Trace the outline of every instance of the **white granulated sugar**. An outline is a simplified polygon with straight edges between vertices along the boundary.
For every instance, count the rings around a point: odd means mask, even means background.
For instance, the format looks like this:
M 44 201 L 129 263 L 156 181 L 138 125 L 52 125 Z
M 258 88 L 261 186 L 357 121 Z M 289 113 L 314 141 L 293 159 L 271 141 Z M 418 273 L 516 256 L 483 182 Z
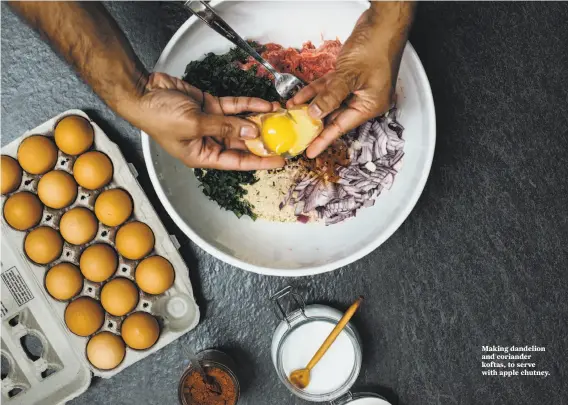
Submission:
M 342 387 L 348 380 L 355 366 L 355 351 L 354 344 L 346 332 L 342 331 L 338 337 L 316 366 L 311 371 L 311 378 L 310 383 L 304 391 L 310 394 L 328 394 Z M 312 321 L 296 328 L 286 338 L 282 347 L 282 363 L 285 374 L 289 376 L 292 371 L 305 367 L 333 329 L 335 325 L 324 321 Z

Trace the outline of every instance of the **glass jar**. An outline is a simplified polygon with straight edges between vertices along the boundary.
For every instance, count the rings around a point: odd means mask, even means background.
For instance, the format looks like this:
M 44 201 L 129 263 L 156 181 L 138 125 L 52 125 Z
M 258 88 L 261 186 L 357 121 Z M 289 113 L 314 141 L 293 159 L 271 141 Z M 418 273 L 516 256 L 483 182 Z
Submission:
M 331 405 L 391 405 L 385 398 L 377 394 L 373 393 L 353 393 L 348 392 L 347 394 L 333 401 L 331 401 Z
M 290 391 L 304 400 L 318 402 L 328 401 L 332 405 L 390 405 L 386 399 L 374 393 L 354 393 L 350 391 L 358 376 L 361 367 L 362 355 L 362 345 L 358 332 L 349 322 L 326 353 L 310 373 L 310 383 L 306 389 L 302 390 L 290 383 L 288 376 L 295 369 L 304 368 L 328 335 L 344 314 L 332 307 L 321 305 L 305 305 L 304 300 L 288 286 L 275 294 L 271 298 L 277 316 L 281 321 L 272 337 L 271 356 L 279 378 Z M 284 310 L 286 301 L 292 307 L 288 310 Z
M 208 368 L 215 367 L 220 369 L 228 375 L 232 381 L 236 392 L 236 398 L 234 404 L 237 405 L 240 395 L 240 387 L 239 382 L 235 374 L 232 370 L 236 369 L 236 365 L 230 356 L 223 352 L 215 349 L 210 349 L 199 352 L 195 355 L 202 368 L 206 369 Z M 178 388 L 178 397 L 180 405 L 195 405 L 195 404 L 188 402 L 183 392 L 185 381 L 190 374 L 196 370 L 189 363 L 189 367 L 184 372 L 180 380 Z
M 361 367 L 362 353 L 360 337 L 351 323 L 347 325 L 320 361 L 311 371 L 310 385 L 304 389 L 299 389 L 290 382 L 288 376 L 295 369 L 304 368 L 343 315 L 339 310 L 323 305 L 306 305 L 299 295 L 291 291 L 289 286 L 274 295 L 272 299 L 277 315 L 281 320 L 273 336 L 271 350 L 272 359 L 279 378 L 282 382 L 292 393 L 305 400 L 317 402 L 331 401 L 339 398 L 348 393 L 358 376 Z M 293 307 L 290 311 L 286 311 L 283 304 L 286 300 L 292 300 Z

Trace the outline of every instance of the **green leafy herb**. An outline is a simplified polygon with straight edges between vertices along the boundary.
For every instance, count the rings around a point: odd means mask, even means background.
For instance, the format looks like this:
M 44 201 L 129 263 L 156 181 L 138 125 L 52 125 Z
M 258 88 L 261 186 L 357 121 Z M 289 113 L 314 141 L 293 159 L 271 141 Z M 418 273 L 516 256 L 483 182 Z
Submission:
M 243 62 L 247 61 L 247 54 L 235 47 L 227 53 L 222 55 L 216 55 L 212 53 L 207 54 L 203 60 L 191 62 L 186 68 L 184 80 L 206 92 L 216 96 L 242 96 L 259 97 L 271 101 L 280 101 L 280 97 L 276 92 L 272 84 L 268 79 L 256 77 L 256 69 L 245 71 L 238 67 L 237 62 Z M 224 171 L 195 169 L 196 178 L 200 181 L 203 192 L 210 199 L 218 203 L 220 207 L 233 212 L 238 217 L 248 215 L 254 220 L 257 215 L 252 211 L 254 207 L 243 198 L 247 192 L 242 186 L 255 183 L 256 179 L 253 172 Z M 251 42 L 252 46 L 262 52 L 262 47 L 258 44 Z
M 199 88 L 204 91 L 216 96 L 238 96 L 259 97 L 269 101 L 280 101 L 281 99 L 275 89 L 271 81 L 265 78 L 260 78 L 256 77 L 256 68 L 245 71 L 238 66 L 236 62 L 245 62 L 247 58 L 246 54 L 237 47 L 225 54 L 221 55 L 216 55 L 212 53 L 207 54 L 203 60 L 198 61 L 194 61 L 187 65 L 183 80 Z M 253 43 L 253 46 L 259 47 Z
M 256 216 L 252 210 L 252 205 L 242 198 L 247 192 L 242 186 L 246 184 L 253 184 L 257 181 L 253 172 L 224 171 L 195 169 L 196 178 L 200 181 L 203 192 L 207 197 L 217 202 L 221 207 L 234 213 L 239 218 L 244 215 L 247 215 L 256 220 Z

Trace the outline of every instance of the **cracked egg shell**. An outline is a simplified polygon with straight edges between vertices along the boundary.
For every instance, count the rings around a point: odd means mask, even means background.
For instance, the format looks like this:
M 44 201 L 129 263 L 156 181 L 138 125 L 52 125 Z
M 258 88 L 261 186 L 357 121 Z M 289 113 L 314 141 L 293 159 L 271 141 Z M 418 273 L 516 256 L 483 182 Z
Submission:
M 261 157 L 280 155 L 287 157 L 293 157 L 303 153 L 311 143 L 323 130 L 323 121 L 314 119 L 308 115 L 308 105 L 302 105 L 286 110 L 281 110 L 276 112 L 254 115 L 246 118 L 257 124 L 260 128 L 260 136 L 252 140 L 244 141 L 250 152 Z

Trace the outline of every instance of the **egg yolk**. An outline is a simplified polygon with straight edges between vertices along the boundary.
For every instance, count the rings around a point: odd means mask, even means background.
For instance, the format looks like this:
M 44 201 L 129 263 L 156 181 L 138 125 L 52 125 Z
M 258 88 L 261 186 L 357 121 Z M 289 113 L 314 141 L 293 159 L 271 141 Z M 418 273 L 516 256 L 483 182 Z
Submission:
M 283 114 L 284 115 L 275 115 L 267 117 L 262 124 L 261 136 L 265 145 L 269 150 L 278 154 L 286 153 L 289 149 L 293 147 L 296 141 L 297 135 L 291 118 L 287 115 Z
M 308 105 L 304 105 L 294 107 L 290 109 L 277 112 L 261 114 L 246 117 L 261 128 L 261 136 L 250 140 L 246 140 L 245 144 L 250 152 L 261 157 L 280 155 L 289 158 L 296 156 L 302 153 L 321 132 L 323 129 L 323 122 L 312 118 L 308 113 Z

